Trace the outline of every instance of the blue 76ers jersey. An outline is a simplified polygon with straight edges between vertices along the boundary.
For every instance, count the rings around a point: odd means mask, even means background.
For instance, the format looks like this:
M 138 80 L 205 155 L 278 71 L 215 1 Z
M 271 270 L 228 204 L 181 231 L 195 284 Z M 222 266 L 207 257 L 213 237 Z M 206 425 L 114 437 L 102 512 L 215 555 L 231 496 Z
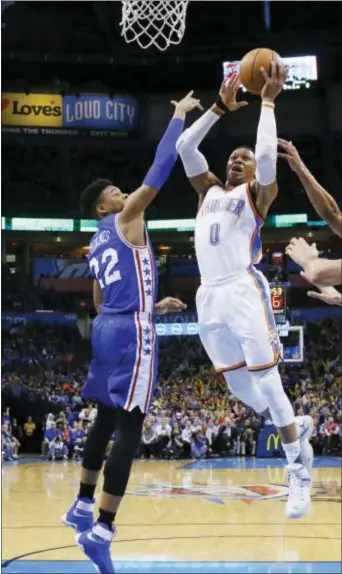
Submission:
M 91 271 L 101 287 L 103 296 L 103 302 L 100 312 L 108 314 L 121 314 L 139 312 L 153 313 L 157 292 L 157 269 L 155 259 L 148 235 L 146 230 L 146 247 L 136 247 L 125 240 L 119 228 L 118 215 L 108 215 L 101 220 L 98 229 L 90 242 L 88 259 Z

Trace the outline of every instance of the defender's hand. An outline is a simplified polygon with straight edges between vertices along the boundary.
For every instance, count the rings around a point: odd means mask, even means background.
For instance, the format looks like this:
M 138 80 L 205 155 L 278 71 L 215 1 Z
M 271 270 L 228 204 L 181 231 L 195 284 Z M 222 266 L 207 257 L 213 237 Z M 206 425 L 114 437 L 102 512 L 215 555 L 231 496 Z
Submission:
M 241 84 L 240 78 L 238 74 L 233 74 L 229 80 L 224 80 L 222 84 L 220 89 L 219 94 L 223 102 L 231 112 L 236 111 L 248 105 L 248 101 L 243 101 L 237 102 L 236 97 Z
M 342 294 L 338 290 L 331 286 L 322 286 L 316 285 L 320 292 L 308 291 L 307 296 L 320 300 L 330 305 L 342 306 Z
M 304 165 L 302 160 L 295 146 L 291 142 L 278 138 L 278 146 L 286 153 L 278 153 L 278 157 L 280 157 L 287 160 L 289 165 L 291 169 L 295 172 L 299 171 Z
M 301 238 L 292 238 L 289 244 L 285 250 L 286 254 L 296 263 L 304 268 L 310 261 L 319 257 L 319 253 L 315 243 L 311 245 L 308 244 L 305 239 Z
M 186 305 L 178 299 L 176 298 L 171 297 L 167 297 L 155 304 L 154 312 L 158 314 L 163 314 L 171 312 L 180 312 L 186 309 L 188 305 Z
M 265 81 L 265 84 L 261 92 L 261 97 L 262 101 L 267 102 L 273 103 L 276 98 L 280 93 L 282 89 L 286 79 L 288 73 L 286 69 L 279 65 L 272 61 L 271 68 L 271 72 L 269 76 L 263 67 L 259 68 L 261 73 Z
M 175 108 L 175 113 L 178 112 L 186 113 L 196 108 L 202 111 L 203 111 L 203 108 L 200 103 L 200 100 L 192 97 L 193 93 L 193 89 L 182 99 L 179 102 L 172 100 L 171 103 Z

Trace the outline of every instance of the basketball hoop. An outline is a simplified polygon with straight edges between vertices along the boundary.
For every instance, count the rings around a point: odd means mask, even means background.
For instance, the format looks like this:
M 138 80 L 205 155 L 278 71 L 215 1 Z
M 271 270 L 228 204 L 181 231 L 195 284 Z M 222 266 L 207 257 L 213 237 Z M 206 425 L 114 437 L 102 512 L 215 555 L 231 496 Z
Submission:
M 160 51 L 164 51 L 171 45 L 176 45 L 180 43 L 184 35 L 186 24 L 186 13 L 189 0 L 122 0 L 122 20 L 120 24 L 122 28 L 121 34 L 127 43 L 136 41 L 143 50 L 153 46 L 157 47 Z

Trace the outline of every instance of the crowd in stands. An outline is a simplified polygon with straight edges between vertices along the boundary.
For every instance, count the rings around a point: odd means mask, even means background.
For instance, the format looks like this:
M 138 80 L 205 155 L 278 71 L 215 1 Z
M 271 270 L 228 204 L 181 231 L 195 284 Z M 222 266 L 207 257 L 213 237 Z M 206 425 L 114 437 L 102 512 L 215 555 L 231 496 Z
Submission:
M 21 312 L 40 309 L 41 305 L 35 289 L 32 282 L 26 274 L 18 270 L 14 273 L 10 273 L 10 266 L 2 263 L 1 266 L 2 290 L 2 299 L 1 301 L 3 310 Z
M 2 336 L 2 366 L 9 368 L 8 373 L 13 373 L 12 366 L 16 367 L 22 365 L 40 366 L 49 369 L 65 362 L 68 363 L 72 358 L 74 350 L 75 339 L 77 336 L 77 330 L 63 327 L 36 326 L 25 327 L 21 324 L 16 323 L 9 331 L 3 331 Z M 5 370 L 5 379 L 6 377 L 6 368 Z
M 157 129 L 149 131 L 148 120 L 154 128 L 159 122 L 153 121 L 163 110 L 158 98 L 149 97 L 147 92 L 158 92 L 169 89 L 160 79 L 166 76 L 173 86 L 184 82 L 182 58 L 154 68 L 147 86 L 141 86 L 139 48 L 123 44 L 117 24 L 121 3 L 91 3 L 77 8 L 77 3 L 39 3 L 9 2 L 3 25 L 3 44 L 8 57 L 4 59 L 6 91 L 33 94 L 36 84 L 38 92 L 63 93 L 110 93 L 120 85 L 126 86 L 126 92 L 140 94 L 139 129 L 126 139 L 93 137 L 23 135 L 13 126 L 3 126 L 2 168 L 3 210 L 6 217 L 80 217 L 79 198 L 83 187 L 96 177 L 110 177 L 126 193 L 139 186 L 151 164 L 156 145 Z M 19 453 L 39 453 L 48 459 L 80 459 L 88 431 L 96 416 L 96 406 L 83 403 L 81 393 L 90 354 L 89 344 L 75 328 L 29 326 L 19 322 L 2 332 L 2 396 L 6 408 L 2 417 L 2 452 L 5 459 L 15 459 Z M 163 339 L 160 354 L 160 376 L 153 403 L 144 425 L 141 446 L 137 456 L 163 458 L 254 455 L 262 422 L 253 411 L 231 396 L 222 377 L 214 374 L 197 336 Z M 339 329 L 333 322 L 311 326 L 306 330 L 306 356 L 303 365 L 281 364 L 280 371 L 284 385 L 298 413 L 310 413 L 314 416 L 315 429 L 312 441 L 316 452 L 338 452 L 341 434 L 341 389 L 342 373 Z M 341 134 L 335 129 L 328 131 L 328 104 L 334 92 L 322 90 L 321 131 L 314 126 L 297 125 L 295 143 L 303 158 L 318 180 L 337 196 L 341 179 Z M 23 272 L 12 273 L 9 263 L 2 266 L 2 309 L 20 312 L 45 309 L 65 309 L 63 296 L 34 286 Z M 196 196 L 186 179 L 182 165 L 178 161 L 162 192 L 147 211 L 147 219 L 194 218 L 196 211 Z M 199 16 L 198 24 L 189 28 L 180 49 L 190 57 L 189 70 L 200 78 L 199 88 L 214 90 L 213 84 L 202 83 L 208 61 L 199 63 L 205 41 L 212 50 L 210 34 L 197 34 L 202 28 L 215 30 L 215 50 L 226 45 L 226 33 L 207 23 L 216 22 L 217 10 L 209 5 Z M 312 220 L 318 219 L 298 179 L 285 162 L 279 161 L 277 166 L 280 192 L 269 213 L 304 213 Z M 241 129 L 241 136 L 231 137 L 225 146 L 215 131 L 204 141 L 202 149 L 214 173 L 223 179 L 228 153 L 239 145 L 255 145 L 255 126 L 249 130 Z M 91 67 L 80 60 L 78 69 L 46 54 L 78 54 L 81 46 L 83 55 L 91 55 Z M 108 66 L 112 67 L 113 46 L 120 57 L 128 58 L 130 65 L 118 66 L 114 75 L 96 58 L 108 50 Z M 291 307 L 315 305 L 316 301 L 308 299 L 304 288 L 291 291 Z M 29 61 L 13 63 L 13 54 L 26 52 L 45 54 L 39 66 Z M 238 39 L 245 14 L 236 7 L 231 34 Z M 171 261 L 166 259 L 160 274 L 165 293 L 169 294 L 167 280 L 172 276 Z M 340 78 L 340 70 L 333 57 L 327 78 Z M 297 28 L 299 14 L 304 27 L 310 15 L 297 6 Z M 283 270 L 271 269 L 272 279 L 287 280 Z M 316 18 L 329 32 L 329 38 L 335 39 L 335 28 Z M 190 46 L 193 40 L 200 49 L 195 59 Z M 105 49 L 101 22 L 105 24 L 108 45 Z M 67 293 L 68 309 L 72 308 L 71 301 L 76 294 Z M 286 116 L 279 117 L 279 128 L 283 122 L 286 137 Z M 184 298 L 191 312 L 194 299 L 191 291 L 191 302 Z
M 107 141 L 97 140 L 91 145 L 82 147 L 80 141 L 66 140 L 57 138 L 54 145 L 36 139 L 33 146 L 27 146 L 22 140 L 17 143 L 4 140 L 2 169 L 3 201 L 3 209 L 7 216 L 64 217 L 80 217 L 79 198 L 82 189 L 92 180 L 99 177 L 115 178 L 115 183 L 125 192 L 131 192 L 140 185 L 153 159 L 157 142 L 146 142 L 142 145 L 138 140 L 125 142 L 113 141 L 109 147 Z M 162 195 L 155 200 L 147 212 L 148 219 L 162 219 L 195 217 L 196 209 L 196 196 L 187 181 L 181 163 L 178 161 L 163 189 Z M 297 213 L 308 213 L 311 219 L 316 218 L 299 181 L 293 175 L 286 165 L 280 162 L 278 168 L 281 190 L 271 212 L 282 213 L 291 212 L 295 201 Z M 325 163 L 322 159 L 323 145 L 320 138 L 298 136 L 296 145 L 318 180 L 327 185 L 325 170 Z M 255 135 L 252 134 L 242 140 L 232 139 L 228 150 L 218 145 L 216 140 L 204 141 L 204 151 L 212 170 L 219 176 L 223 178 L 229 150 L 239 145 L 254 145 Z M 338 188 L 339 172 L 332 171 L 329 176 L 336 180 L 336 186 L 331 182 L 329 187 L 332 194 Z M 333 165 L 339 166 L 339 142 L 331 148 L 334 155 Z M 175 194 L 183 199 L 175 202 Z
M 2 347 L 3 357 L 2 390 L 4 402 L 12 407 L 4 412 L 2 419 L 2 452 L 5 459 L 16 458 L 18 452 L 40 452 L 42 456 L 52 460 L 61 459 L 81 458 L 86 437 L 97 414 L 95 405 L 83 403 L 80 393 L 88 365 L 77 363 L 79 336 L 76 329 L 52 326 L 18 326 L 10 332 L 4 330 Z M 255 454 L 259 431 L 263 422 L 255 413 L 233 397 L 227 389 L 223 377 L 213 372 L 198 337 L 162 338 L 160 349 L 160 375 L 152 406 L 144 424 L 141 446 L 137 456 L 145 458 L 196 458 Z M 316 454 L 339 451 L 342 419 L 340 335 L 338 324 L 332 322 L 319 324 L 310 324 L 306 332 L 306 362 L 300 365 L 281 363 L 280 370 L 284 386 L 295 407 L 296 414 L 312 414 L 315 426 L 312 441 Z

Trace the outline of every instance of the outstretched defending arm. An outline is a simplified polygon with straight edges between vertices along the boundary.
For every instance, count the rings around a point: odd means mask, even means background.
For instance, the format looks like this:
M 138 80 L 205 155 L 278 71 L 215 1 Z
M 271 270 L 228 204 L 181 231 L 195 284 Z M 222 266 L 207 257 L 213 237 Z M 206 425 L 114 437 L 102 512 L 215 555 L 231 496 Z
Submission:
M 292 260 L 303 268 L 301 274 L 307 281 L 316 285 L 323 286 L 340 285 L 342 282 L 342 260 L 331 260 L 319 258 L 319 253 L 316 247 L 316 244 L 309 245 L 304 238 L 292 238 L 289 244 L 286 248 L 286 254 L 290 256 Z
M 192 90 L 186 97 L 179 102 L 172 102 L 175 107 L 175 111 L 173 117 L 166 130 L 158 146 L 154 160 L 152 165 L 145 177 L 142 185 L 127 198 L 123 211 L 119 215 L 119 219 L 120 223 L 128 223 L 137 218 L 142 217 L 145 210 L 155 197 L 168 177 L 176 161 L 177 157 L 176 143 L 183 130 L 186 113 L 196 107 L 202 109 L 198 99 L 192 98 Z
M 286 77 L 280 68 L 273 61 L 270 75 L 269 77 L 262 67 L 261 72 L 265 79 L 265 84 L 261 94 L 262 101 L 260 118 L 257 133 L 257 140 L 256 144 L 255 157 L 257 165 L 256 174 L 257 187 L 256 200 L 256 206 L 260 214 L 265 217 L 271 204 L 277 196 L 278 188 L 276 180 L 277 146 L 277 131 L 274 110 L 275 106 L 274 101 L 281 91 Z
M 310 201 L 317 213 L 330 227 L 339 237 L 342 237 L 342 213 L 333 197 L 321 186 L 307 167 L 300 156 L 296 148 L 292 143 L 282 139 L 278 139 L 278 144 L 285 153 L 278 153 L 279 156 L 287 160 L 292 170 L 296 173 L 304 188 Z
M 206 159 L 202 153 L 197 148 L 210 130 L 216 123 L 227 111 L 235 111 L 247 105 L 247 102 L 237 102 L 236 97 L 240 84 L 239 76 L 235 74 L 228 82 L 224 81 L 221 87 L 216 103 L 184 132 L 177 142 L 177 150 L 182 160 L 186 174 L 195 190 L 202 198 L 210 187 L 218 182 L 218 178 L 214 174 L 209 171 L 209 167 Z
M 342 307 L 342 294 L 338 290 L 331 286 L 316 285 L 320 292 L 314 291 L 308 291 L 307 294 L 309 297 L 317 299 L 322 301 L 330 305 L 336 305 Z
M 326 286 L 341 285 L 342 281 L 342 260 L 331 260 L 318 258 L 318 259 L 309 261 L 304 267 L 304 271 L 300 273 L 307 281 L 316 285 Z

